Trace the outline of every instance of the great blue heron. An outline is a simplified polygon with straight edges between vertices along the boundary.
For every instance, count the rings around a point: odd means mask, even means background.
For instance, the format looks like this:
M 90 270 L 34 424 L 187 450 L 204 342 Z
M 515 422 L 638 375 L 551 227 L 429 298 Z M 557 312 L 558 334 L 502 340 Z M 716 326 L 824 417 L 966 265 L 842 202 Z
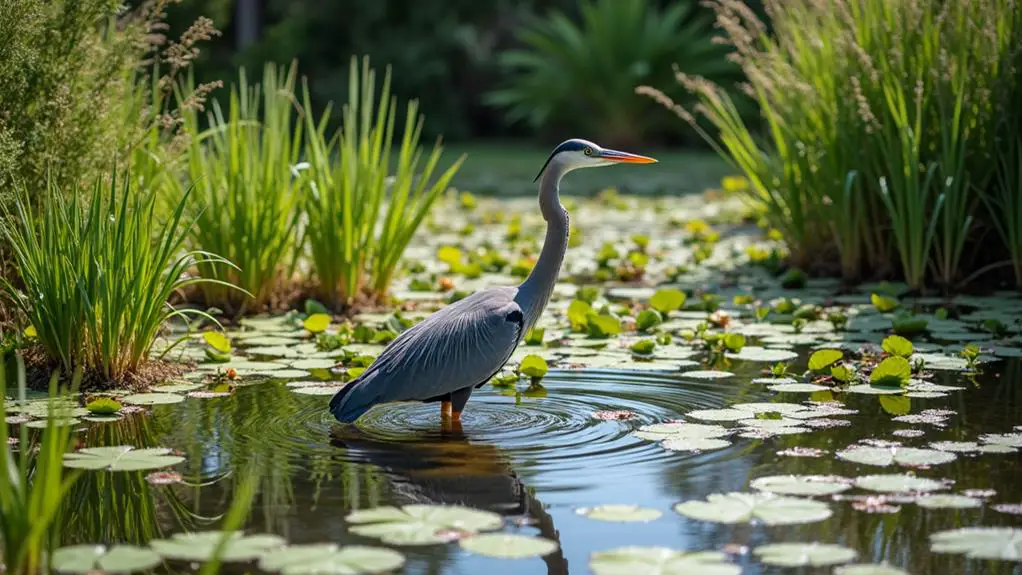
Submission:
M 604 148 L 583 139 L 570 139 L 555 148 L 538 174 L 540 211 L 547 222 L 546 236 L 539 258 L 527 279 L 520 286 L 491 288 L 471 295 L 441 309 L 402 333 L 389 344 L 371 366 L 353 382 L 343 387 L 330 401 L 329 410 L 341 423 L 352 423 L 375 405 L 395 401 L 441 402 L 441 418 L 457 421 L 474 388 L 482 386 L 503 367 L 527 332 L 535 325 L 551 296 L 568 245 L 569 217 L 559 200 L 559 182 L 567 172 L 577 169 L 624 163 L 655 163 L 655 159 Z

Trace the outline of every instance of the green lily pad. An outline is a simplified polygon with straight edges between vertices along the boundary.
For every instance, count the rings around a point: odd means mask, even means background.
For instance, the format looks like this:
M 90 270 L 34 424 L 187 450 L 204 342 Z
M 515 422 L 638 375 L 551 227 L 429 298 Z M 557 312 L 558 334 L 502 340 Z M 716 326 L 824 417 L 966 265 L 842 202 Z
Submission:
M 819 391 L 826 391 L 830 389 L 829 387 L 808 383 L 783 383 L 769 386 L 768 389 L 772 391 L 784 393 L 811 393 Z
M 522 360 L 518 371 L 527 377 L 534 378 L 543 378 L 548 372 L 549 368 L 545 359 L 537 355 L 531 354 L 525 356 Z
M 554 541 L 542 537 L 505 533 L 487 533 L 461 538 L 458 543 L 462 549 L 484 556 L 507 559 L 521 559 L 546 555 L 558 550 L 558 544 Z
M 1022 560 L 1022 529 L 1018 529 L 1003 527 L 968 527 L 964 528 L 942 531 L 930 535 L 931 546 L 930 550 L 936 553 L 948 553 L 965 554 L 968 558 L 981 559 L 1017 561 Z
M 110 446 L 101 447 L 84 448 L 76 452 L 65 454 L 63 462 L 65 467 L 93 470 L 120 471 L 134 471 L 155 469 L 172 466 L 184 461 L 184 457 L 169 455 L 172 451 L 167 448 L 153 448 L 135 449 L 130 446 Z
M 959 509 L 980 507 L 983 502 L 979 499 L 963 495 L 951 494 L 934 494 L 920 497 L 915 500 L 915 503 L 921 507 L 934 509 L 947 508 L 954 508 Z
M 813 353 L 810 357 L 808 367 L 811 371 L 821 372 L 830 366 L 843 358 L 843 352 L 835 349 L 821 349 Z
M 125 396 L 122 400 L 125 403 L 135 405 L 163 405 L 179 403 L 185 400 L 184 396 L 173 393 L 142 393 Z
M 634 505 L 622 504 L 606 504 L 593 507 L 576 509 L 576 513 L 596 520 L 612 522 L 647 522 L 655 520 L 662 516 L 662 512 L 656 509 L 642 507 Z
M 675 437 L 669 437 L 660 442 L 661 447 L 670 451 L 693 452 L 707 451 L 725 448 L 731 445 L 730 441 L 724 439 L 714 438 L 697 438 Z
M 640 427 L 633 435 L 646 440 L 659 441 L 670 438 L 715 438 L 724 436 L 730 433 L 728 429 L 718 425 L 713 425 L 677 422 L 651 424 Z
M 753 555 L 766 565 L 786 567 L 821 566 L 835 565 L 847 562 L 856 559 L 857 552 L 851 549 L 840 545 L 821 543 L 777 543 L 759 546 L 753 550 Z
M 832 513 L 827 504 L 819 501 L 779 496 L 761 493 L 747 493 L 734 492 L 725 494 L 710 494 L 705 501 L 687 501 L 674 506 L 675 511 L 689 518 L 726 524 L 745 523 L 755 520 L 768 525 L 783 525 L 815 522 L 827 519 Z
M 116 545 L 108 549 L 101 545 L 77 545 L 59 548 L 54 552 L 51 562 L 51 567 L 56 571 L 64 573 L 79 573 L 84 574 L 99 571 L 110 573 L 131 573 L 147 571 L 161 564 L 163 560 L 160 555 L 150 549 L 126 545 Z
M 156 393 L 184 393 L 198 389 L 204 386 L 200 383 L 192 383 L 178 382 L 170 384 L 153 386 L 152 391 Z
M 680 374 L 681 376 L 693 379 L 706 379 L 704 380 L 719 379 L 733 377 L 735 374 L 726 371 L 714 370 L 696 370 L 692 371 L 687 371 Z
M 727 562 L 727 555 L 721 552 L 707 551 L 684 552 L 664 547 L 627 546 L 593 553 L 590 557 L 589 566 L 594 575 L 636 575 L 640 574 L 659 575 L 740 575 L 742 571 L 740 567 Z
M 875 386 L 895 388 L 900 387 L 908 383 L 911 375 L 911 366 L 906 358 L 898 356 L 892 356 L 886 358 L 874 368 L 870 376 L 870 384 Z
M 745 346 L 737 353 L 727 353 L 724 355 L 730 359 L 745 361 L 772 363 L 790 361 L 798 357 L 797 353 L 791 351 L 753 346 Z
M 308 331 L 315 334 L 325 331 L 332 321 L 331 315 L 326 313 L 317 313 L 309 316 L 303 321 L 303 327 Z
M 337 363 L 330 359 L 300 359 L 302 360 L 297 360 L 290 363 L 291 368 L 299 370 L 320 369 L 328 369 L 333 367 Z
M 220 531 L 209 531 L 192 533 L 178 533 L 167 539 L 157 539 L 150 541 L 150 547 L 164 558 L 192 562 L 206 562 L 212 559 L 224 533 Z M 239 532 L 233 532 L 228 535 L 218 557 L 222 562 L 244 562 L 261 558 L 265 554 L 284 546 L 286 541 L 277 535 L 265 534 L 246 535 Z
M 686 294 L 678 289 L 668 288 L 664 288 L 656 291 L 650 298 L 650 306 L 656 310 L 664 314 L 674 311 L 682 307 L 686 300 Z
M 363 536 L 377 538 L 386 543 L 397 545 L 426 545 L 446 542 L 456 538 L 458 533 L 474 533 L 501 528 L 503 519 L 495 513 L 458 506 L 426 505 L 407 505 L 401 508 L 386 506 L 351 512 L 346 519 L 349 523 L 357 524 L 349 528 L 351 532 Z
M 349 575 L 365 573 L 381 573 L 400 568 L 406 560 L 402 554 L 390 549 L 356 545 L 339 548 L 334 544 L 308 544 L 284 547 L 262 556 L 259 562 L 259 568 L 264 571 L 286 575 L 307 575 L 320 574 Z
M 831 495 L 845 491 L 851 487 L 851 481 L 845 478 L 836 476 L 785 475 L 762 477 L 752 480 L 749 485 L 754 489 L 782 495 L 807 496 L 814 496 Z
M 746 419 L 752 416 L 753 412 L 741 409 L 727 408 L 722 409 L 716 409 L 696 410 L 685 413 L 686 417 L 692 418 L 705 421 L 736 421 L 742 419 Z
M 836 568 L 833 575 L 910 575 L 907 571 L 884 564 L 856 564 Z
M 844 460 L 865 465 L 882 466 L 889 466 L 895 463 L 905 466 L 927 466 L 948 463 L 956 459 L 955 453 L 932 449 L 924 449 L 903 447 L 885 448 L 862 446 L 853 446 L 845 450 L 836 453 L 837 457 Z
M 922 492 L 936 491 L 945 488 L 941 481 L 904 474 L 881 474 L 861 476 L 855 479 L 855 486 L 860 488 L 878 492 L 893 493 Z
M 979 440 L 986 444 L 997 445 L 1014 448 L 1022 448 L 1022 433 L 1009 433 L 1007 434 L 985 434 L 980 436 Z
M 756 414 L 765 413 L 777 413 L 786 416 L 801 412 L 808 411 L 808 407 L 794 403 L 778 402 L 750 402 L 746 403 L 732 404 L 731 408 Z
M 81 421 L 75 418 L 53 418 L 49 420 L 44 419 L 40 420 L 34 420 L 24 423 L 24 426 L 29 428 L 44 429 L 47 427 L 48 421 L 53 423 L 53 425 L 57 427 L 66 426 L 71 426 L 79 424 Z

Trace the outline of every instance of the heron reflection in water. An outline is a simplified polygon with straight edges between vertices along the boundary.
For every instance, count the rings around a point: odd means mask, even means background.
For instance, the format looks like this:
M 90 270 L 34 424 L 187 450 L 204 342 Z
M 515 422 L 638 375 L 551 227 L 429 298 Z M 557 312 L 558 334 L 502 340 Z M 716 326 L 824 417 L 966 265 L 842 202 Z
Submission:
M 655 163 L 655 159 L 603 148 L 586 140 L 570 139 L 556 147 L 539 172 L 539 208 L 548 225 L 543 247 L 532 272 L 520 286 L 493 288 L 478 292 L 443 308 L 399 335 L 357 380 L 343 387 L 330 401 L 329 410 L 339 422 L 351 424 L 375 405 L 398 401 L 441 402 L 441 419 L 457 421 L 474 389 L 483 385 L 504 366 L 526 334 L 538 321 L 552 294 L 568 246 L 569 216 L 559 200 L 559 183 L 564 174 L 576 169 L 606 166 L 622 163 Z
M 515 521 L 520 521 L 535 526 L 543 537 L 559 542 L 559 535 L 552 518 L 511 467 L 507 457 L 500 449 L 489 443 L 473 442 L 462 430 L 391 440 L 374 437 L 354 426 L 336 426 L 331 435 L 333 445 L 345 449 L 347 461 L 374 465 L 388 478 L 392 487 L 392 503 L 396 505 L 420 504 L 439 505 L 457 505 L 494 512 Z M 558 544 L 558 550 L 543 557 L 549 575 L 563 575 L 568 573 L 567 562 Z

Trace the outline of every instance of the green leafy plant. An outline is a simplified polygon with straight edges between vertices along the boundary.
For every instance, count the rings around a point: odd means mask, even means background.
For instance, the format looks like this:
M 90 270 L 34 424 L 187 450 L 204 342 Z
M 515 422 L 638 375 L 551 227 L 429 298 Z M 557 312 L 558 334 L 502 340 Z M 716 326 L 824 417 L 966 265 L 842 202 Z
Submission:
M 292 275 L 302 243 L 299 232 L 301 186 L 293 172 L 302 155 L 303 123 L 295 122 L 296 102 L 294 93 L 297 71 L 295 64 L 283 70 L 272 63 L 264 66 L 261 84 L 251 84 L 243 67 L 231 91 L 226 109 L 214 100 L 207 116 L 209 128 L 201 130 L 198 111 L 190 108 L 181 116 L 190 139 L 187 155 L 187 173 L 195 188 L 190 205 L 196 215 L 196 224 L 190 231 L 191 246 L 195 249 L 218 254 L 235 263 L 237 267 L 226 268 L 203 262 L 198 266 L 201 276 L 223 281 L 203 283 L 203 300 L 233 313 L 261 309 Z M 195 91 L 186 85 L 178 96 L 183 100 Z M 221 282 L 240 286 L 244 291 L 232 290 Z M 180 192 L 180 184 L 171 189 Z
M 864 271 L 890 276 L 898 270 L 911 289 L 922 289 L 931 280 L 949 288 L 986 270 L 985 261 L 967 257 L 970 245 L 977 251 L 992 243 L 998 256 L 1010 254 L 1017 196 L 1016 150 L 1001 152 L 1000 178 L 991 178 L 994 155 L 1012 146 L 995 143 L 1017 138 L 1020 79 L 1017 69 L 1022 19 L 1013 0 L 985 0 L 967 5 L 928 0 L 890 4 L 880 0 L 767 0 L 771 30 L 742 4 L 728 0 L 711 0 L 721 26 L 726 31 L 765 122 L 764 135 L 744 121 L 732 97 L 714 81 L 691 74 L 679 74 L 680 83 L 699 100 L 698 112 L 714 127 L 713 134 L 683 106 L 649 85 L 638 89 L 677 112 L 748 179 L 747 196 L 761 209 L 769 226 L 779 230 L 791 252 L 791 264 L 802 267 L 838 256 L 843 276 L 857 280 Z M 975 230 L 998 225 L 1003 241 L 993 243 Z
M 435 201 L 441 197 L 464 160 L 464 155 L 441 173 L 438 169 L 442 148 L 438 140 L 427 156 L 419 143 L 425 118 L 419 115 L 417 101 L 407 102 L 403 132 L 396 133 L 397 98 L 391 95 L 390 68 L 386 70 L 381 90 L 377 93 L 376 74 L 365 57 L 360 67 L 357 58 L 351 58 L 348 100 L 342 111 L 343 128 L 330 138 L 326 134 L 330 113 L 329 108 L 318 121 L 306 114 L 306 142 L 308 190 L 303 209 L 308 219 L 306 233 L 321 297 L 336 307 L 350 306 L 363 296 L 378 300 L 386 295 L 402 254 Z M 311 105 L 307 88 L 304 98 L 306 109 Z
M 214 282 L 230 288 L 218 280 L 186 276 L 186 271 L 197 263 L 226 266 L 226 260 L 210 253 L 182 250 L 191 224 L 183 219 L 189 191 L 184 193 L 166 220 L 157 217 L 155 192 L 135 187 L 126 175 L 122 184 L 113 176 L 108 183 L 97 181 L 92 188 L 91 199 L 85 200 L 76 188 L 67 193 L 50 185 L 40 218 L 34 217 L 25 199 L 17 198 L 14 213 L 6 213 L 7 224 L 0 230 L 12 247 L 16 269 L 25 291 L 6 281 L 1 284 L 9 298 L 34 327 L 37 340 L 49 357 L 68 373 L 79 367 L 116 381 L 148 360 L 160 330 L 171 319 L 193 315 L 216 321 L 201 310 L 178 310 L 167 304 L 171 294 L 192 285 Z
M 7 573 L 27 575 L 42 572 L 46 557 L 56 549 L 60 541 L 62 503 L 79 475 L 77 471 L 64 472 L 63 456 L 71 448 L 71 427 L 57 423 L 60 406 L 68 401 L 58 388 L 59 372 L 55 372 L 50 381 L 50 397 L 46 425 L 37 443 L 33 442 L 26 426 L 22 425 L 16 438 L 18 447 L 16 456 L 12 451 L 7 424 L 0 425 L 0 539 L 0 546 Z M 24 368 L 19 356 L 16 371 L 18 382 L 15 391 L 19 401 L 25 401 Z M 6 412 L 7 403 L 6 369 L 0 368 L 0 411 Z M 78 370 L 72 381 L 72 388 L 76 390 L 82 374 Z
M 713 42 L 711 21 L 695 1 L 674 2 L 661 10 L 652 1 L 584 0 L 579 4 L 580 19 L 577 23 L 565 13 L 554 10 L 523 28 L 517 36 L 523 48 L 504 53 L 498 60 L 509 84 L 487 95 L 488 102 L 505 109 L 508 121 L 524 121 L 535 128 L 556 126 L 563 129 L 598 129 L 596 136 L 600 141 L 623 145 L 636 142 L 657 127 L 659 116 L 635 94 L 634 87 L 641 83 L 663 84 L 671 80 L 675 63 L 685 72 L 723 80 L 733 78 L 737 68 L 726 59 L 727 49 Z M 601 118 L 595 126 L 590 118 Z

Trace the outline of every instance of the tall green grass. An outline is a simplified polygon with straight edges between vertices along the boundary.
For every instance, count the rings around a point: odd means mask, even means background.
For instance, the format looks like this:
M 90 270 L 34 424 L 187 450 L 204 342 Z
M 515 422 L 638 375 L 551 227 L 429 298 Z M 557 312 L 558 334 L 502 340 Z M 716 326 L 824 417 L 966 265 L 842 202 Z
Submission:
M 7 423 L 0 424 L 0 552 L 6 573 L 28 575 L 42 572 L 46 557 L 59 546 L 62 502 L 81 472 L 63 470 L 63 455 L 71 446 L 71 426 L 56 424 L 63 401 L 57 383 L 59 374 L 55 372 L 50 381 L 50 394 L 49 417 L 38 441 L 33 441 L 25 425 L 19 426 L 15 451 L 10 447 Z M 0 362 L 0 414 L 7 411 L 7 368 Z M 17 361 L 15 394 L 22 403 L 25 399 L 24 369 L 19 356 Z M 76 389 L 82 372 L 77 372 L 72 383 L 72 389 Z
M 320 296 L 337 307 L 348 306 L 364 298 L 377 299 L 385 295 L 401 256 L 433 204 L 444 192 L 463 161 L 464 155 L 434 179 L 442 149 L 438 141 L 427 156 L 419 143 L 424 120 L 414 100 L 406 104 L 402 132 L 397 132 L 398 101 L 390 92 L 390 69 L 386 71 L 378 95 L 375 70 L 370 67 L 368 57 L 360 63 L 353 57 L 350 67 L 347 103 L 343 107 L 341 129 L 331 137 L 326 134 L 330 113 L 329 108 L 318 121 L 306 115 L 306 152 L 308 187 L 303 206 L 307 219 L 306 234 Z M 309 109 L 309 94 L 305 89 L 305 108 Z
M 194 249 L 219 254 L 238 266 L 230 268 L 201 263 L 198 270 L 203 277 L 217 279 L 241 287 L 247 294 L 213 282 L 201 285 L 205 302 L 235 313 L 262 309 L 291 277 L 302 242 L 299 237 L 300 189 L 293 177 L 293 167 L 299 162 L 302 151 L 302 122 L 294 122 L 297 108 L 295 99 L 296 65 L 283 69 L 268 63 L 264 68 L 261 84 L 250 82 L 244 69 L 240 71 L 237 83 L 232 86 L 226 108 L 214 100 L 207 115 L 208 127 L 203 129 L 198 111 L 186 108 L 183 114 L 185 131 L 191 136 L 187 157 L 187 181 L 196 187 L 190 203 L 197 214 L 195 227 L 191 228 L 190 244 Z M 188 99 L 189 87 L 182 91 L 181 98 Z
M 1020 191 L 1010 177 L 991 178 L 998 157 L 1005 158 L 996 139 L 1005 117 L 1013 117 L 1018 106 L 1018 55 L 1022 47 L 1022 9 L 1016 0 L 978 0 L 971 2 L 856 0 L 766 0 L 772 33 L 738 0 L 711 0 L 719 25 L 727 35 L 748 81 L 744 88 L 761 107 L 763 128 L 746 124 L 723 88 L 701 78 L 678 74 L 679 81 L 700 100 L 694 112 L 710 120 L 711 131 L 702 130 L 694 115 L 650 86 L 638 89 L 674 109 L 751 180 L 750 198 L 763 209 L 769 222 L 784 234 L 796 265 L 822 268 L 837 254 L 843 276 L 855 280 L 867 275 L 900 275 L 914 289 L 933 283 L 952 288 L 981 269 L 970 255 L 996 235 L 984 233 L 999 222 L 1005 236 L 1021 233 L 1018 223 L 991 207 L 1013 201 Z M 993 243 L 994 252 L 1008 256 L 1005 241 Z
M 24 291 L 3 279 L 1 284 L 10 300 L 35 329 L 39 344 L 66 374 L 78 369 L 115 381 L 138 369 L 148 359 L 157 335 L 168 320 L 186 314 L 204 314 L 196 310 L 176 310 L 167 303 L 170 296 L 178 290 L 213 280 L 186 276 L 186 271 L 200 261 L 203 265 L 226 264 L 224 259 L 208 253 L 182 250 L 190 226 L 184 220 L 187 191 L 165 221 L 157 216 L 155 191 L 134 186 L 126 176 L 121 184 L 115 176 L 106 181 L 98 180 L 90 192 L 76 188 L 66 191 L 49 186 L 40 216 L 33 215 L 29 201 L 19 195 L 13 212 L 6 211 L 2 233 L 12 247 L 16 269 Z

